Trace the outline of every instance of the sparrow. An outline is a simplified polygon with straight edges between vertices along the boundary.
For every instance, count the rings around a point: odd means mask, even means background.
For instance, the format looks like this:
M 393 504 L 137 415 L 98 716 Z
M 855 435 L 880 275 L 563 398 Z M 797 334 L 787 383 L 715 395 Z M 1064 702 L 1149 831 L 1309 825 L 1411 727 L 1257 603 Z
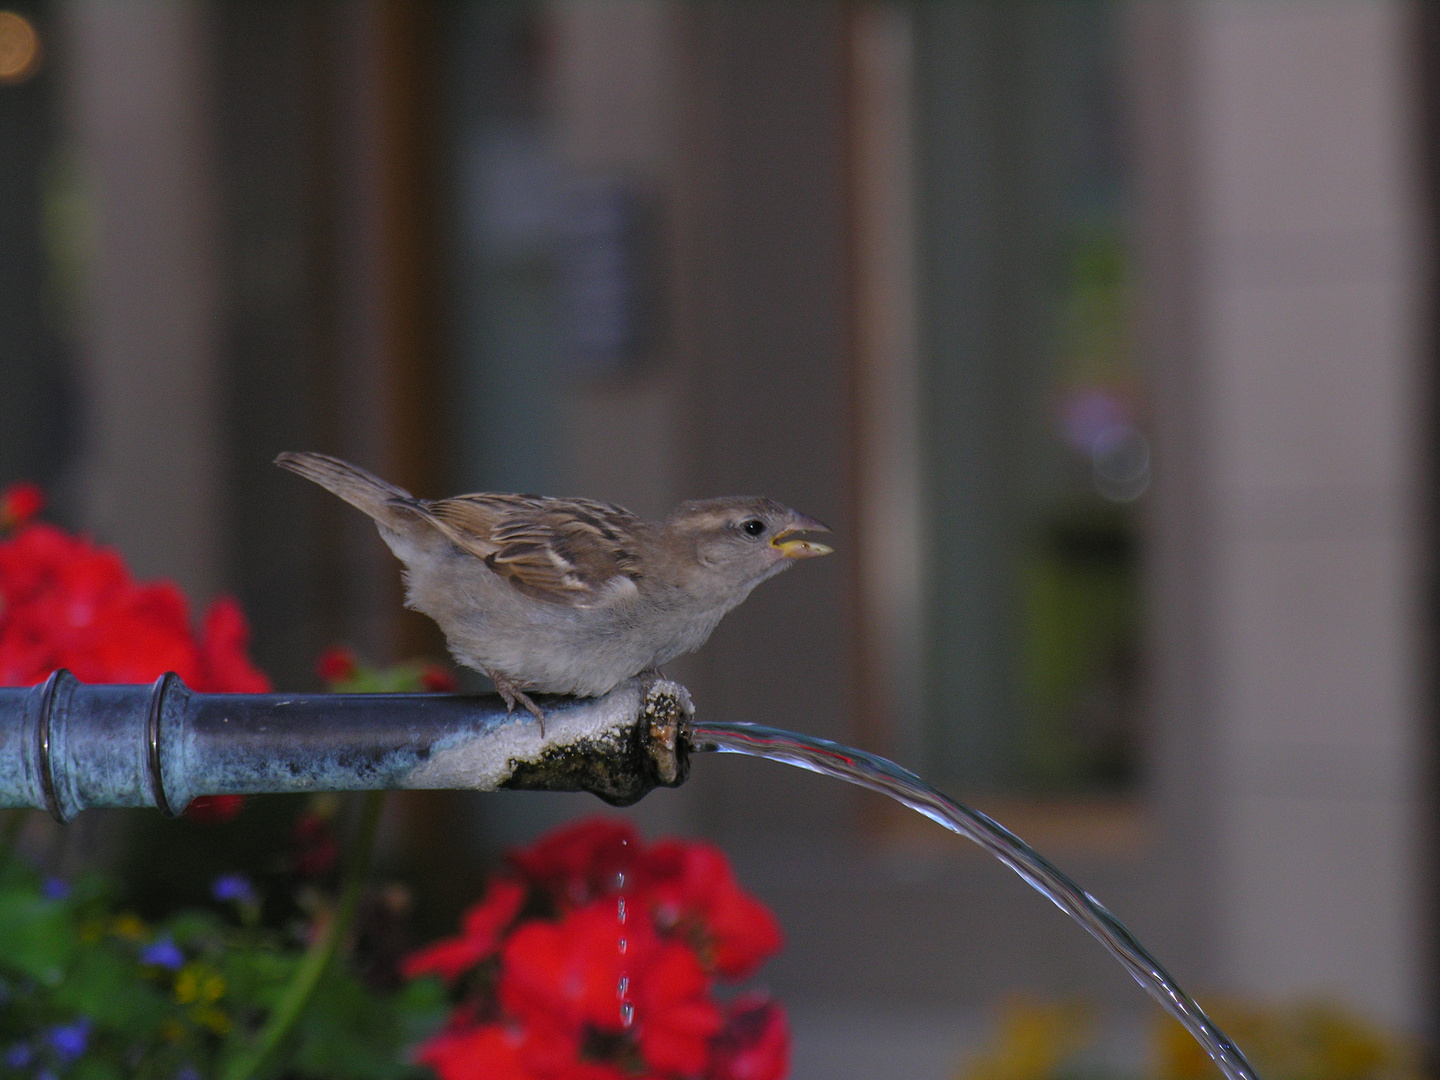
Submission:
M 832 549 L 797 534 L 829 531 L 823 523 L 762 496 L 736 496 L 684 502 L 664 522 L 650 522 L 618 506 L 592 500 L 481 492 L 433 501 L 420 499 L 356 466 L 325 454 L 286 452 L 274 463 L 322 486 L 373 519 L 383 540 L 404 566 L 406 605 L 437 622 L 456 661 L 489 676 L 511 713 L 518 702 L 537 718 L 543 736 L 545 715 L 530 693 L 601 696 L 624 680 L 700 648 L 722 618 L 760 584 L 803 559 L 830 554 Z

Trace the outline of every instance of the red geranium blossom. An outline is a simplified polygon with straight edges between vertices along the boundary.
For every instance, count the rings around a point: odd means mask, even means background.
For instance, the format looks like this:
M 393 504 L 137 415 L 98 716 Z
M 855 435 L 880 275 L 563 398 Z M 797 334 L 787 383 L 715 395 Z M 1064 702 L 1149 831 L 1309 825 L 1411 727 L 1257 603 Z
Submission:
M 297 816 L 292 831 L 292 855 L 295 872 L 304 878 L 318 878 L 330 872 L 335 866 L 339 857 L 339 844 L 330 820 L 323 815 L 308 811 Z
M 525 877 L 538 887 L 554 894 L 555 898 L 571 906 L 581 906 L 596 896 L 616 889 L 617 874 L 625 872 L 635 865 L 640 855 L 641 843 L 638 832 L 625 820 L 594 818 L 550 833 L 528 848 L 511 852 L 508 860 Z
M 402 973 L 409 979 L 425 974 L 436 974 L 451 982 L 497 951 L 502 935 L 517 915 L 526 898 L 526 889 L 518 881 L 503 879 L 492 884 L 482 900 L 464 914 L 461 937 L 441 941 L 410 955 L 402 964 Z
M 238 602 L 231 597 L 223 596 L 213 602 L 203 618 L 200 657 L 207 687 L 214 692 L 247 693 L 265 693 L 271 689 L 270 679 L 250 662 L 247 654 L 250 632 L 248 623 Z
M 151 682 L 167 671 L 176 671 L 192 689 L 216 692 L 264 692 L 270 681 L 248 660 L 245 650 L 249 633 L 239 606 L 227 598 L 218 599 L 204 618 L 202 635 L 191 632 L 187 601 L 172 582 L 136 583 L 116 553 L 46 524 L 32 524 L 0 543 L 0 685 L 25 686 L 41 682 L 56 668 L 65 667 L 83 681 L 118 683 Z
M 447 1080 L 635 1080 L 633 1075 L 604 1063 L 583 1059 L 577 1041 L 562 1032 L 509 1023 L 446 1030 L 423 1046 L 417 1058 Z
M 498 1024 L 445 1030 L 424 1044 L 417 1055 L 418 1061 L 448 1080 L 527 1080 L 531 1075 L 522 1060 L 524 1036 L 520 1029 Z
M 248 628 L 238 603 L 228 597 L 216 600 L 204 616 L 199 636 L 191 630 L 187 601 L 173 582 L 136 583 L 116 552 L 47 524 L 25 524 L 43 505 L 43 494 L 32 485 L 16 484 L 0 495 L 0 528 L 19 528 L 0 544 L 0 685 L 27 686 L 41 682 L 58 668 L 66 668 L 80 680 L 95 683 L 149 683 L 168 671 L 175 671 L 192 689 L 213 692 L 266 692 L 270 681 L 247 658 Z M 242 795 L 203 797 L 192 802 L 188 812 L 196 820 L 215 822 L 232 820 L 244 803 Z
M 694 1076 L 704 1068 L 710 1049 L 710 1041 L 723 1025 L 719 1007 L 709 999 L 710 981 L 695 954 L 678 941 L 669 940 L 658 950 L 651 963 L 637 974 L 634 981 L 634 1024 L 637 1040 L 646 1064 L 661 1075 Z
M 790 1057 L 790 1038 L 783 1011 L 777 1003 L 761 995 L 746 995 L 733 1001 L 727 1009 L 725 1027 L 715 1041 L 706 1080 L 781 1080 L 788 1074 Z
M 503 948 L 498 1000 L 510 1016 L 554 1019 L 563 1027 L 578 1030 L 587 1026 L 597 1031 L 616 1033 L 623 1029 L 622 1002 L 617 987 L 627 969 L 638 972 L 648 965 L 660 943 L 655 931 L 639 919 L 634 926 L 619 926 L 612 905 L 602 902 L 570 913 L 559 922 L 536 920 L 524 923 L 511 935 Z M 627 951 L 622 955 L 617 946 L 621 937 L 627 940 Z
M 0 492 L 0 527 L 14 528 L 26 523 L 43 509 L 45 499 L 43 491 L 37 484 L 21 481 L 10 485 Z
M 218 795 L 195 797 L 185 809 L 185 816 L 195 821 L 210 824 L 219 824 L 231 821 L 237 817 L 243 808 L 245 800 L 244 795 Z
M 408 977 L 432 972 L 445 978 L 460 996 L 448 1027 L 423 1047 L 418 1058 L 445 1080 L 621 1080 L 782 1080 L 788 1067 L 789 1038 L 782 1009 L 766 998 L 742 997 L 724 1011 L 712 998 L 714 978 L 749 974 L 781 944 L 778 927 L 765 907 L 738 887 L 722 852 L 709 845 L 670 840 L 648 848 L 628 822 L 597 818 L 559 830 L 508 857 L 511 873 L 493 882 L 481 902 L 467 913 L 462 934 L 411 955 L 403 968 Z M 466 981 L 461 977 L 486 961 L 483 978 Z
M 437 664 L 427 664 L 422 669 L 419 676 L 421 684 L 424 690 L 434 693 L 453 693 L 458 690 L 458 682 L 453 674 Z
M 648 850 L 641 874 L 657 921 L 665 927 L 675 927 L 694 936 L 703 958 L 722 976 L 733 979 L 748 978 L 769 957 L 783 946 L 779 925 L 767 908 L 737 886 L 724 853 L 712 845 L 694 842 L 662 841 Z
M 336 645 L 325 649 L 316 661 L 316 672 L 325 683 L 330 684 L 342 683 L 354 677 L 359 669 L 358 661 L 351 650 L 343 646 Z

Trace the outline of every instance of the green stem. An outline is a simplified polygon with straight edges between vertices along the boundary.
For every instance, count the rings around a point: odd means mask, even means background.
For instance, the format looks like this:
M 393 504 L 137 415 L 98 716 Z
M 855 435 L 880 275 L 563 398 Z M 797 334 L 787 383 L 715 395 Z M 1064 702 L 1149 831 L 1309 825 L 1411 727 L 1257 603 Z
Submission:
M 270 1065 L 280 1046 L 302 1016 L 353 922 L 367 876 L 385 797 L 384 791 L 366 792 L 359 830 L 334 915 L 322 935 L 312 943 L 294 973 L 280 1000 L 272 1011 L 253 1048 L 234 1059 L 223 1074 L 223 1080 L 250 1080 Z

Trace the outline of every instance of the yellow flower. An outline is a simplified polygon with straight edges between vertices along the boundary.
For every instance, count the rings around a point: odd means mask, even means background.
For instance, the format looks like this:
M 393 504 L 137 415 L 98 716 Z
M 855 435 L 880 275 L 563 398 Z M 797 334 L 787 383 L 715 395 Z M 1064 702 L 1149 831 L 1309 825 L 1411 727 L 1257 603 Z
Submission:
M 207 1005 L 216 1001 L 223 997 L 226 989 L 224 978 L 214 969 L 202 961 L 193 961 L 186 964 L 176 976 L 174 987 L 174 995 L 177 1002 L 181 1004 L 197 1003 Z
M 197 1001 L 200 996 L 200 987 L 204 969 L 204 965 L 197 961 L 186 964 L 176 976 L 174 987 L 174 995 L 177 1002 L 181 1004 L 187 1004 Z
M 1357 1014 L 1335 1005 L 1313 1002 L 1281 1007 L 1223 1004 L 1211 1010 L 1217 1022 L 1231 1036 L 1263 1076 L 1278 1076 L 1298 1080 L 1415 1080 L 1420 1076 L 1415 1048 L 1403 1039 L 1382 1031 Z M 1220 1075 L 1190 1036 L 1176 1023 L 1167 1019 L 1157 1041 L 1158 1080 L 1218 1080 Z
M 1093 1038 L 1087 1009 L 1078 1004 L 1046 1004 L 1019 1001 L 1008 1004 L 1002 1011 L 997 1035 L 989 1050 L 966 1063 L 958 1074 L 958 1080 L 1047 1080 L 1075 1054 L 1086 1046 Z
M 222 1036 L 228 1033 L 232 1025 L 231 1019 L 223 1012 L 211 1006 L 200 1006 L 192 1010 L 192 1016 L 196 1022 Z
M 149 936 L 144 922 L 132 913 L 125 913 L 116 917 L 112 922 L 111 931 L 115 936 L 132 940 L 142 940 Z
M 202 982 L 199 993 L 201 1000 L 208 1002 L 218 1001 L 225 993 L 226 985 L 223 977 L 216 973 L 207 973 Z

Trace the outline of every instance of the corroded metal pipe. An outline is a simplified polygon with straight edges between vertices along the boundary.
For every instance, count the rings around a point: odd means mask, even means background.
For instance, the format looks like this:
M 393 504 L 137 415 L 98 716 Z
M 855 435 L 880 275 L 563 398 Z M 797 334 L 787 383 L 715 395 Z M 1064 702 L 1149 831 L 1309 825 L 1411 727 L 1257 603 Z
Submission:
M 679 786 L 688 771 L 687 729 L 693 710 L 685 688 L 665 680 L 631 678 L 600 699 L 544 698 L 545 732 L 525 710 L 508 715 L 499 697 L 440 694 L 211 694 L 191 692 L 173 672 L 151 686 L 83 684 L 63 669 L 32 689 L 0 689 L 0 807 L 41 807 L 63 822 L 94 807 L 154 807 L 173 814 L 201 795 L 400 789 L 428 789 L 589 791 L 617 806 L 632 803 L 657 786 Z

